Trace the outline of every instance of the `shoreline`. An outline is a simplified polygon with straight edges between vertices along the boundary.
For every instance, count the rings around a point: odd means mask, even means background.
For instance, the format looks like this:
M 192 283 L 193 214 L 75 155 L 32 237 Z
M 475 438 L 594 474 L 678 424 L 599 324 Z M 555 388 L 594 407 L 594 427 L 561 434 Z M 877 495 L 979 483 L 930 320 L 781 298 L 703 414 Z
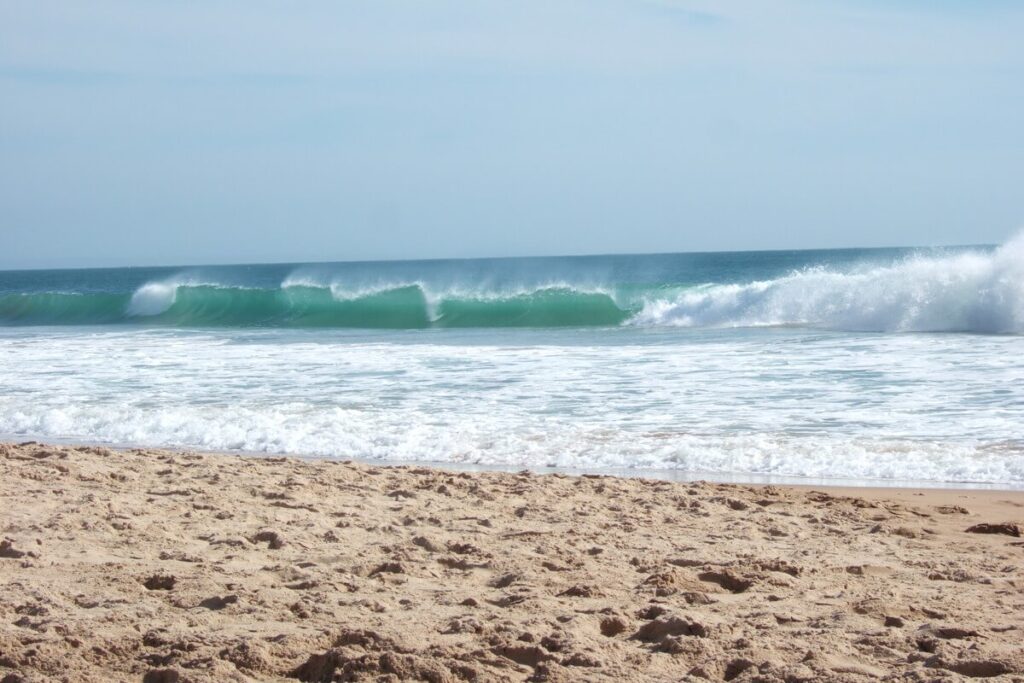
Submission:
M 900 490 L 989 491 L 1024 492 L 1024 483 L 1018 484 L 966 481 L 951 481 L 838 477 L 827 478 L 742 472 L 711 472 L 657 468 L 536 466 L 492 463 L 474 463 L 427 460 L 374 460 L 358 458 L 338 458 L 299 453 L 212 449 L 186 446 L 154 446 L 132 443 L 111 443 L 78 439 L 0 433 L 0 445 L 47 444 L 59 446 L 104 448 L 119 452 L 138 450 L 163 451 L 173 453 L 196 453 L 247 458 L 275 458 L 286 457 L 312 463 L 321 462 L 352 463 L 374 467 L 424 467 L 455 472 L 493 472 L 516 473 L 526 470 L 538 476 L 559 474 L 573 477 L 588 476 L 602 476 L 632 479 L 646 479 L 679 483 L 702 482 L 743 486 L 771 486 L 878 491 Z
M 882 488 L 734 484 L 627 477 L 488 471 L 282 457 L 87 446 L 0 443 L 0 681 L 139 681 L 159 682 L 390 680 L 470 681 L 869 680 L 890 676 L 904 680 L 1024 680 L 1024 538 L 1024 492 L 1010 490 Z

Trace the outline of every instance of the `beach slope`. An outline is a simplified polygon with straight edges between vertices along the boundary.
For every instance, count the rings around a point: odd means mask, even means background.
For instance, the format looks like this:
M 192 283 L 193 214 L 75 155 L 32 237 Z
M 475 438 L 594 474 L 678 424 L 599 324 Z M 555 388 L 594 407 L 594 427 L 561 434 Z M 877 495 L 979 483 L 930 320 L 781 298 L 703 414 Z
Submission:
M 497 680 L 715 681 L 910 680 L 1024 680 L 1024 512 L 1024 493 L 995 491 L 840 489 L 677 483 L 654 480 L 483 472 L 139 450 L 0 443 L 0 681 L 301 681 L 364 680 L 486 681 Z

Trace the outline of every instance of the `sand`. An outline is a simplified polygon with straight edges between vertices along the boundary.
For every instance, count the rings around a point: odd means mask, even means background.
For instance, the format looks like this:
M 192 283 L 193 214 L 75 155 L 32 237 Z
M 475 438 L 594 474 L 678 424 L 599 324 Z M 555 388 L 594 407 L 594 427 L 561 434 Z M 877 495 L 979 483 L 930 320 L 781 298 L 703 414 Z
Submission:
M 1024 539 L 1016 535 L 1024 518 L 1024 493 L 954 490 L 834 489 L 663 482 L 655 480 L 478 472 L 172 452 L 0 444 L 0 681 L 402 681 L 665 681 L 960 680 L 972 677 L 1024 681 Z M 985 534 L 966 531 L 979 524 L 990 524 Z

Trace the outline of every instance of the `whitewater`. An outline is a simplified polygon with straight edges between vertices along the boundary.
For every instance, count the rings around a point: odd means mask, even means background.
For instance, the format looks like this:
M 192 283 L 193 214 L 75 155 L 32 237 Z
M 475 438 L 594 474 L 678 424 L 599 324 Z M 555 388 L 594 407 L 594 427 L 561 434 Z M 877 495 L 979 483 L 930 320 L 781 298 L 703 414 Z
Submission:
M 0 272 L 0 437 L 175 447 L 381 461 L 643 473 L 742 480 L 1024 485 L 1024 237 L 997 247 L 678 254 L 512 259 Z

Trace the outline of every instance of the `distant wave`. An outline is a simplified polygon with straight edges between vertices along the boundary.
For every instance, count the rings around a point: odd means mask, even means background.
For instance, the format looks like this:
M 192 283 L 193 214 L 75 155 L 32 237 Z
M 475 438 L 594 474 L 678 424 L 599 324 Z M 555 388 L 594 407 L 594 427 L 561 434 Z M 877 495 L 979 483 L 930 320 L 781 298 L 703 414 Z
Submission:
M 890 265 L 843 272 L 813 267 L 774 280 L 736 284 L 711 284 L 687 290 L 676 297 L 649 301 L 630 322 L 636 325 L 669 325 L 699 327 L 806 325 L 846 331 L 1019 333 L 1024 331 L 1024 234 L 989 253 L 970 252 L 940 257 L 915 257 Z
M 684 286 L 677 283 L 576 283 L 556 279 L 540 284 L 501 288 L 482 285 L 435 286 L 419 281 L 368 284 L 317 280 L 297 273 L 274 287 L 250 287 L 184 278 L 147 282 L 131 293 L 32 292 L 0 294 L 0 324 L 139 324 L 184 327 L 317 327 L 410 329 L 440 327 L 686 326 L 691 327 L 803 326 L 850 331 L 933 331 L 995 333 L 1024 333 L 1024 235 L 991 252 L 975 251 L 942 256 L 915 256 L 894 263 L 841 270 L 822 266 L 807 268 L 770 280 Z

